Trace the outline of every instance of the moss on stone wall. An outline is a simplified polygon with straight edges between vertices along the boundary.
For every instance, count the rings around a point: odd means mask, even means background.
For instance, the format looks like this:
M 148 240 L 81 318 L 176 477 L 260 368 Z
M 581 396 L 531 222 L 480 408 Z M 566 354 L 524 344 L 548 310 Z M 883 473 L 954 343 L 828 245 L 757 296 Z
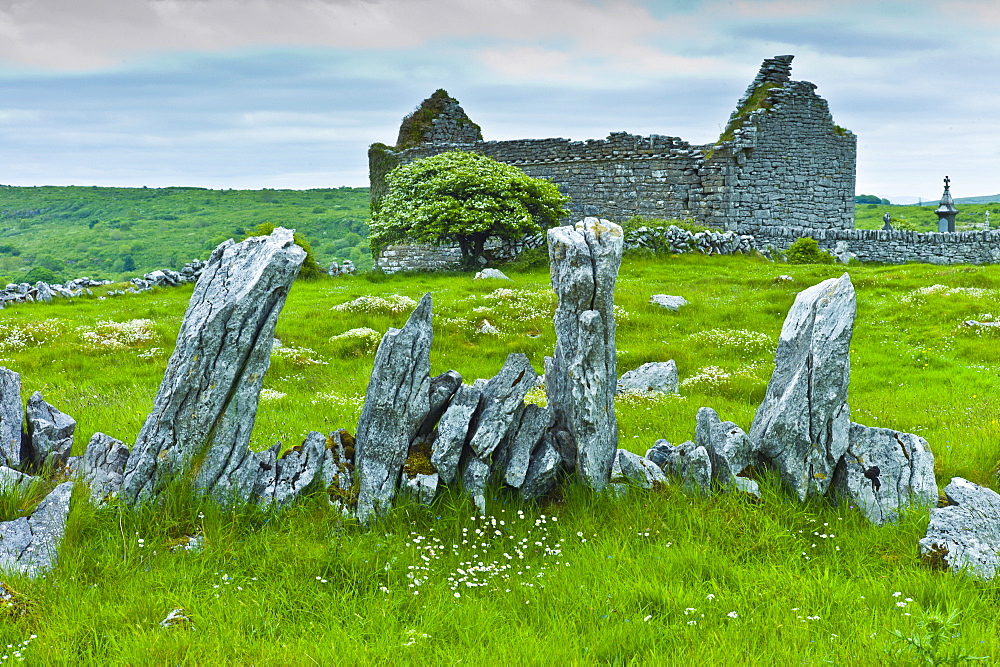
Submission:
M 404 118 L 401 124 L 395 149 L 401 150 L 418 146 L 422 144 L 427 140 L 427 136 L 433 125 L 433 121 L 450 106 L 458 106 L 458 101 L 453 98 L 443 89 L 438 89 L 428 98 L 424 100 L 416 110 Z M 466 117 L 455 119 L 458 125 L 473 127 L 481 139 L 481 128 Z
M 378 202 L 387 190 L 386 176 L 389 172 L 400 164 L 399 158 L 395 155 L 390 147 L 382 143 L 374 143 L 369 148 L 368 155 L 369 159 L 371 212 L 373 213 L 377 210 Z

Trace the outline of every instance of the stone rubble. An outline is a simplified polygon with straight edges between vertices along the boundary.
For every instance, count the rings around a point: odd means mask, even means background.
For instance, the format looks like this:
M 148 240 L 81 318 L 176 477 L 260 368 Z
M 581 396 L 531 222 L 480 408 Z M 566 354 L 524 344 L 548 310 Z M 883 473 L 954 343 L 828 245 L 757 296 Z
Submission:
M 348 259 L 339 264 L 335 261 L 331 262 L 328 272 L 330 276 L 335 277 L 354 274 L 356 270 L 354 263 Z

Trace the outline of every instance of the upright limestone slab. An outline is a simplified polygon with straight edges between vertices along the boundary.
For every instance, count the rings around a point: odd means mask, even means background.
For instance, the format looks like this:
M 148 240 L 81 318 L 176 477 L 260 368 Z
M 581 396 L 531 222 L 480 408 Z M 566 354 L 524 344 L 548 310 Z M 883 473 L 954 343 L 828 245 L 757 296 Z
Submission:
M 0 464 L 14 468 L 20 467 L 22 460 L 22 424 L 24 420 L 24 412 L 21 400 L 21 388 L 20 375 L 16 372 L 0 366 Z
M 602 490 L 608 482 L 618 443 L 617 427 L 614 409 L 614 396 L 617 385 L 614 311 L 613 306 L 614 289 L 623 249 L 622 227 L 606 220 L 587 218 L 573 226 L 556 227 L 547 231 L 552 283 L 558 299 L 555 321 L 557 340 L 554 356 L 546 375 L 548 406 L 552 414 L 555 429 L 567 432 L 572 441 L 562 455 L 564 460 L 575 461 L 576 473 L 593 489 Z
M 384 514 L 390 506 L 411 443 L 416 436 L 429 411 L 430 369 L 429 353 L 432 340 L 432 303 L 430 294 L 425 294 L 402 329 L 390 328 L 384 336 L 375 355 L 374 365 L 356 435 L 356 474 L 360 484 L 357 509 L 358 519 L 364 523 L 376 515 Z
M 153 408 L 139 434 L 126 466 L 119 496 L 131 502 L 149 499 L 177 474 L 194 473 L 196 486 L 208 492 L 244 459 L 255 418 L 263 379 L 269 364 L 275 323 L 306 253 L 293 242 L 292 231 L 279 227 L 268 237 L 252 237 L 238 244 L 230 240 L 215 248 L 195 288 Z
M 778 469 L 783 480 L 804 500 L 807 495 L 825 495 L 830 485 L 836 465 L 847 450 L 850 425 L 849 410 L 846 402 L 849 382 L 849 350 L 856 308 L 854 287 L 845 273 L 841 278 L 827 280 L 803 291 L 796 298 L 783 325 L 775 358 L 775 369 L 769 383 L 764 401 L 758 409 L 749 434 L 764 461 Z

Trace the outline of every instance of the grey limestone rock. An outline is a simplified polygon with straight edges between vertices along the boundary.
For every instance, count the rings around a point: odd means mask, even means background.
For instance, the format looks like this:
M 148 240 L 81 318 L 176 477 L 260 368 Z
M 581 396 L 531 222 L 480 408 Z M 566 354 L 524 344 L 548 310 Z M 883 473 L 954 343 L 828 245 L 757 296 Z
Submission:
M 32 476 L 4 466 L 0 466 L 0 492 L 7 493 L 11 492 L 15 490 L 24 491 L 34 482 L 40 481 L 39 477 Z
M 462 384 L 462 378 L 460 374 L 452 369 L 442 374 L 431 378 L 429 392 L 429 407 L 427 416 L 419 430 L 418 438 L 428 438 L 443 415 L 455 393 Z
M 515 413 L 522 403 L 528 391 L 535 386 L 537 375 L 525 354 L 513 353 L 508 356 L 503 368 L 483 387 L 481 407 L 474 431 L 467 444 L 478 458 L 486 458 L 492 453 L 509 429 Z
M 950 505 L 930 509 L 930 520 L 925 536 L 918 542 L 922 560 L 934 566 L 944 566 L 955 572 L 965 571 L 974 576 L 989 580 L 996 575 L 1000 558 L 1000 494 L 988 488 L 977 485 L 962 478 L 954 477 L 944 491 Z
M 909 507 L 929 508 L 936 504 L 938 492 L 933 470 L 934 460 L 926 440 L 916 435 L 898 432 L 890 429 L 865 426 L 851 422 L 848 448 L 835 470 L 831 490 L 837 497 L 847 498 L 854 502 L 871 522 L 878 525 L 897 520 L 900 508 Z
M 65 482 L 55 487 L 41 502 L 30 516 L 0 523 L 0 571 L 21 573 L 29 577 L 35 577 L 43 574 L 55 566 L 58 552 L 65 530 L 65 526 L 69 511 L 73 482 Z
M 613 483 L 621 484 L 626 482 L 630 482 L 644 489 L 651 489 L 656 484 L 667 484 L 667 479 L 665 473 L 657 464 L 647 458 L 627 450 L 619 449 L 616 454 L 616 458 L 613 465 L 611 478 Z
M 0 366 L 0 464 L 15 468 L 19 468 L 22 464 L 22 441 L 25 437 L 22 433 L 22 426 L 24 419 L 24 411 L 22 406 L 20 393 L 21 389 L 20 374 Z
M 514 488 L 520 488 L 526 477 L 532 453 L 542 438 L 549 421 L 549 414 L 547 410 L 534 404 L 527 404 L 518 411 L 506 435 L 494 454 L 493 461 L 497 477 L 505 484 Z
M 481 400 L 482 392 L 473 386 L 461 384 L 457 389 L 450 404 L 439 421 L 436 436 L 432 444 L 431 463 L 438 472 L 442 483 L 449 484 L 455 479 L 463 449 L 468 438 L 470 427 L 474 428 L 473 420 L 477 419 L 477 415 Z
M 675 311 L 679 310 L 679 308 L 690 303 L 684 298 L 685 297 L 661 294 L 651 295 L 650 302 L 668 310 Z
M 486 513 L 485 500 L 485 490 L 490 480 L 491 462 L 489 455 L 482 457 L 478 456 L 469 449 L 465 458 L 462 480 L 464 492 L 473 500 L 481 515 Z
M 27 429 L 31 450 L 31 459 L 36 466 L 45 466 L 54 467 L 65 464 L 71 452 L 76 421 L 47 403 L 39 392 L 34 392 L 27 402 Z
M 563 226 L 547 230 L 552 284 L 559 300 L 554 318 L 557 340 L 553 360 L 546 368 L 546 389 L 554 428 L 570 435 L 569 452 L 562 452 L 564 458 L 575 462 L 575 470 L 583 482 L 599 492 L 608 482 L 618 443 L 618 432 L 614 408 L 614 396 L 617 384 L 614 306 L 614 289 L 623 249 L 622 227 L 606 220 L 587 218 L 573 226 Z
M 439 475 L 436 473 L 429 474 L 417 473 L 411 476 L 404 471 L 401 477 L 400 484 L 400 493 L 411 496 L 417 503 L 426 505 L 431 503 L 436 495 L 438 489 Z
M 554 445 L 550 437 L 546 435 L 533 453 L 523 482 L 520 488 L 520 492 L 523 499 L 528 500 L 539 498 L 552 490 L 558 478 L 560 464 L 562 460 L 559 452 Z
M 54 294 L 51 288 L 47 283 L 39 281 L 35 286 L 35 289 L 37 293 L 36 298 L 37 301 L 50 302 L 54 299 Z
M 167 616 L 159 622 L 159 626 L 164 629 L 175 628 L 181 628 L 194 631 L 196 627 L 189 615 L 183 608 L 175 608 L 169 612 Z
M 83 455 L 80 467 L 83 482 L 89 486 L 91 502 L 99 505 L 106 497 L 117 495 L 120 489 L 126 464 L 129 456 L 129 449 L 123 442 L 99 432 L 93 435 Z
M 354 478 L 354 438 L 344 429 L 339 429 L 330 433 L 326 441 L 327 455 L 324 459 L 321 473 L 321 480 L 325 483 L 333 501 L 348 510 L 350 492 L 353 486 Z
M 733 422 L 721 421 L 717 414 L 712 408 L 702 407 L 697 414 L 695 443 L 699 447 L 704 447 L 712 462 L 712 477 L 722 485 L 735 483 L 735 478 L 748 466 L 755 462 L 756 449 L 744 431 Z
M 678 375 L 676 364 L 672 359 L 665 362 L 649 362 L 633 370 L 625 372 L 618 381 L 616 389 L 620 392 L 641 392 L 678 393 Z
M 497 269 L 489 268 L 485 268 L 474 275 L 474 280 L 491 279 L 508 280 L 512 280 L 502 272 Z
M 272 503 L 278 506 L 287 506 L 301 493 L 315 483 L 320 477 L 327 455 L 326 436 L 316 431 L 310 431 L 301 445 L 291 448 L 275 460 L 273 478 L 269 475 L 262 475 L 262 479 L 267 479 L 266 483 L 260 484 L 261 489 L 255 493 L 258 502 L 265 505 Z
M 388 511 L 410 446 L 429 412 L 430 368 L 429 354 L 432 340 L 432 303 L 430 294 L 425 294 L 402 329 L 390 328 L 384 336 L 375 355 L 374 365 L 356 435 L 356 478 L 360 483 L 357 510 L 357 515 L 363 524 Z
M 665 440 L 658 440 L 646 453 L 645 458 L 657 465 L 669 476 L 674 476 L 680 479 L 684 488 L 697 491 L 703 494 L 707 494 L 711 491 L 712 477 L 712 461 L 706 448 L 689 441 L 674 446 Z
M 799 293 L 783 325 L 775 358 L 775 366 L 764 400 L 758 409 L 749 434 L 750 439 L 759 447 L 763 461 L 777 468 L 784 482 L 803 500 L 809 495 L 824 496 L 831 483 L 835 467 L 847 450 L 850 420 L 847 399 L 849 379 L 849 350 L 855 313 L 855 293 L 848 274 L 840 278 L 827 280 Z
M 248 444 L 257 411 L 260 390 L 270 362 L 270 352 L 276 321 L 306 253 L 294 243 L 291 230 L 276 228 L 270 236 L 252 237 L 237 244 L 230 240 L 215 248 L 195 288 L 177 338 L 177 343 L 149 416 L 141 429 L 126 466 L 120 496 L 131 503 L 151 499 L 171 479 L 180 474 L 194 473 L 196 487 L 219 497 L 229 490 L 228 478 L 248 459 Z M 202 463 L 197 472 L 190 469 L 196 459 Z

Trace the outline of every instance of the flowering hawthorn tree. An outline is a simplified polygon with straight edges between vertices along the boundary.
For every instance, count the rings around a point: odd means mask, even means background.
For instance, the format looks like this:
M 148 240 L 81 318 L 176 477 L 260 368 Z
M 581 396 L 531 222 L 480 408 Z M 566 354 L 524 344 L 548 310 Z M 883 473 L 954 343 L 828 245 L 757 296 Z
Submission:
M 373 212 L 369 237 L 373 249 L 394 243 L 412 241 L 437 245 L 456 244 L 460 247 L 464 265 L 475 266 L 482 255 L 486 241 L 491 238 L 515 240 L 553 226 L 569 214 L 564 205 L 570 200 L 561 194 L 556 185 L 546 180 L 531 178 L 519 169 L 476 153 L 449 151 L 395 168 L 386 175 L 387 190 Z

